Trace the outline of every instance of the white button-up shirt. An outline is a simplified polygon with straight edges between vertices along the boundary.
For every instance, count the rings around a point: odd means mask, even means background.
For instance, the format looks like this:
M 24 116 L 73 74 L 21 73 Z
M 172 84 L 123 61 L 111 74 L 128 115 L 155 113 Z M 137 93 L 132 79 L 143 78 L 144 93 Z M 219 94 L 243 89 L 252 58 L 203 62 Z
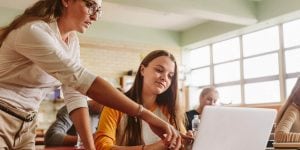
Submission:
M 3 43 L 0 49 L 0 99 L 5 101 L 19 108 L 26 110 L 32 110 L 37 111 L 41 102 L 49 91 L 53 90 L 54 87 L 62 86 L 65 102 L 70 113 L 74 108 L 87 107 L 86 97 L 84 96 L 96 77 L 96 76 L 88 72 L 80 63 L 80 50 L 79 41 L 76 33 L 74 32 L 69 35 L 67 45 L 62 39 L 57 24 L 57 22 L 47 23 L 43 21 L 33 21 L 35 22 L 30 22 L 15 30 L 11 31 Z

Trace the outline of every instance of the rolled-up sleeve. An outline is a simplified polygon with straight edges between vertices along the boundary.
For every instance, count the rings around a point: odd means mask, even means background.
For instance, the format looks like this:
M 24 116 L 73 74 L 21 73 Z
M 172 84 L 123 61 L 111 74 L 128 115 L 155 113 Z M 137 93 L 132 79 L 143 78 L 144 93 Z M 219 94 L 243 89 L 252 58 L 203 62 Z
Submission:
M 64 98 L 64 102 L 67 107 L 67 109 L 69 113 L 73 111 L 74 109 L 82 107 L 88 107 L 87 102 L 87 97 L 81 94 L 77 91 L 72 88 L 71 88 L 67 86 L 63 85 L 62 88 L 64 96 L 65 94 Z

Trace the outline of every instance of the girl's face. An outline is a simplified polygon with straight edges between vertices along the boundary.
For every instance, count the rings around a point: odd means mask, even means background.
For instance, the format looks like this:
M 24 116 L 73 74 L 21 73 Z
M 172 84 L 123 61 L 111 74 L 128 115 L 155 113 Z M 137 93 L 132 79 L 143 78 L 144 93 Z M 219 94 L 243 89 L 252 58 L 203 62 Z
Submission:
M 147 67 L 146 68 L 143 64 L 141 67 L 141 75 L 144 77 L 143 82 L 143 91 L 150 92 L 156 95 L 160 94 L 164 92 L 170 87 L 172 79 L 175 73 L 175 63 L 167 56 L 161 56 L 154 59 L 149 63 Z
M 102 12 L 101 7 L 101 0 L 62 0 L 64 7 L 65 7 L 65 11 L 63 15 L 63 19 L 60 19 L 66 21 L 66 28 L 69 28 L 78 32 L 83 33 L 90 27 L 93 22 L 97 20 L 100 16 Z

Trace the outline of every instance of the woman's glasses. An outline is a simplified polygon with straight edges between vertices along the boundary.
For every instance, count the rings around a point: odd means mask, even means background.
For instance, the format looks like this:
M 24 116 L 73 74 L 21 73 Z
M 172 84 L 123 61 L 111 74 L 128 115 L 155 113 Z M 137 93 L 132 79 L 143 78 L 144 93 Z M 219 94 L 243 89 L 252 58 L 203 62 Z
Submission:
M 102 15 L 102 11 L 101 6 L 98 5 L 95 1 L 89 0 L 84 0 L 82 1 L 86 3 L 85 4 L 88 9 L 88 14 L 92 16 L 93 15 L 97 14 L 98 17 Z

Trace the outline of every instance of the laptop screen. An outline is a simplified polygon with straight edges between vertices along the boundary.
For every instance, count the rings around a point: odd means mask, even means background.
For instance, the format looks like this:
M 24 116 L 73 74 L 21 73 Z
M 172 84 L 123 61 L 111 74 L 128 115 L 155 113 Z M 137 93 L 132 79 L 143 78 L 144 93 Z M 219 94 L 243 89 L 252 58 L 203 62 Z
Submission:
M 270 135 L 273 124 L 276 114 L 276 110 L 274 109 L 255 108 L 235 107 L 214 107 L 206 106 L 201 117 L 200 124 L 193 146 L 192 150 L 265 150 L 267 142 Z

